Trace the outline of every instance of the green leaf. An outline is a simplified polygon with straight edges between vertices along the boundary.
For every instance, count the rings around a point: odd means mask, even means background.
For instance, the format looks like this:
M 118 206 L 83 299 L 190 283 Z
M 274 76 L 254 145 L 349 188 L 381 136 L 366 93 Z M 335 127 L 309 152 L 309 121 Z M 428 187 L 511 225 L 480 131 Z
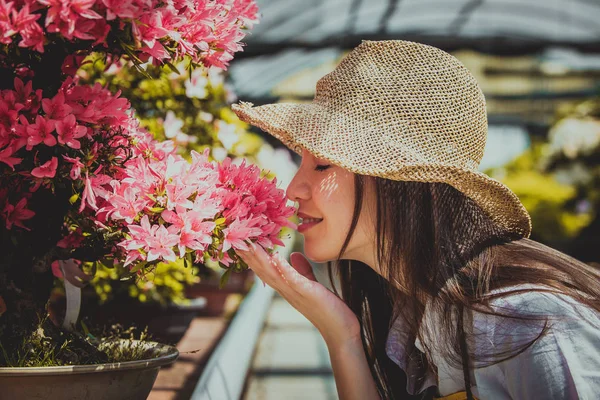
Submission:
M 193 264 L 192 253 L 186 253 L 184 257 L 184 264 L 185 268 L 188 268 L 192 266 Z
M 217 225 L 221 225 L 225 224 L 226 220 L 226 219 L 227 218 L 223 217 L 221 218 L 220 218 L 216 220 L 215 219 L 215 224 Z
M 132 273 L 138 272 L 140 270 L 146 266 L 146 262 L 142 261 L 137 264 L 132 268 L 131 268 L 129 272 Z
M 97 271 L 98 262 L 96 261 L 95 260 L 92 264 L 92 268 L 90 272 L 92 276 L 95 276 Z
M 229 277 L 231 274 L 233 270 L 232 268 L 228 268 L 223 274 L 221 277 L 219 285 L 220 290 L 221 289 L 223 289 L 228 281 Z
M 181 75 L 180 71 L 177 68 L 177 67 L 170 62 L 168 61 L 165 62 L 165 63 L 171 70 L 179 75 Z
M 82 321 L 80 321 L 80 323 L 84 332 L 86 336 L 89 336 L 93 338 L 93 334 L 92 336 L 86 324 Z

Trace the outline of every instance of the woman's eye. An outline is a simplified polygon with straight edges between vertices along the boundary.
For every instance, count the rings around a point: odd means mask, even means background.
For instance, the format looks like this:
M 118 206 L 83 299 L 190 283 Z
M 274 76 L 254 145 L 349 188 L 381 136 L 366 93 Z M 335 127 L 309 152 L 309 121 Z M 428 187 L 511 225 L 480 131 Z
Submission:
M 315 168 L 316 171 L 323 171 L 329 168 L 331 166 L 329 165 L 317 165 Z

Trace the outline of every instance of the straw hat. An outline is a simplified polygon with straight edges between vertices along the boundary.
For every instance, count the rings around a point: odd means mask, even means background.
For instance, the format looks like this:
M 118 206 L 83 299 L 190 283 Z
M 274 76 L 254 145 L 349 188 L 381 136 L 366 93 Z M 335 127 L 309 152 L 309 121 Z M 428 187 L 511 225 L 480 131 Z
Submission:
M 241 102 L 232 106 L 233 110 L 242 120 L 258 127 L 282 141 L 284 145 L 302 155 L 302 147 L 314 155 L 358 174 L 375 176 L 395 180 L 430 182 L 445 182 L 475 201 L 494 222 L 507 231 L 525 237 L 529 236 L 531 229 L 530 217 L 516 195 L 501 183 L 477 171 L 484 149 L 487 136 L 487 119 L 484 96 L 474 77 L 456 58 L 437 48 L 409 41 L 392 40 L 388 41 L 364 41 L 346 56 L 336 68 L 318 81 L 314 100 L 310 103 L 278 103 L 255 107 L 250 103 Z

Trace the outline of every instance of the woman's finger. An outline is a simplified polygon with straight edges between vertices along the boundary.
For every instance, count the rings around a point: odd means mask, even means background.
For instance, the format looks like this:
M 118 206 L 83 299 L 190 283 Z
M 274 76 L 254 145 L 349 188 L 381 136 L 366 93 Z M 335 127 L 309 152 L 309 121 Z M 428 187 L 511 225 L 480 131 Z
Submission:
M 297 292 L 306 294 L 313 289 L 317 283 L 315 279 L 311 279 L 297 270 L 282 256 L 278 253 L 274 253 L 273 258 L 276 262 L 276 266 L 290 287 L 291 287 Z M 299 267 L 304 273 L 309 274 L 307 269 L 311 269 L 310 265 L 303 264 Z M 309 261 L 305 260 L 307 264 Z
M 315 276 L 311 265 L 304 255 L 298 252 L 295 252 L 290 255 L 290 263 L 293 268 L 297 270 L 300 274 L 313 281 L 317 281 Z
M 249 251 L 236 250 L 237 253 L 248 266 L 248 267 L 254 271 L 263 282 L 276 289 L 276 285 L 282 281 L 281 273 L 276 266 L 274 260 L 266 253 L 262 247 L 251 243 Z

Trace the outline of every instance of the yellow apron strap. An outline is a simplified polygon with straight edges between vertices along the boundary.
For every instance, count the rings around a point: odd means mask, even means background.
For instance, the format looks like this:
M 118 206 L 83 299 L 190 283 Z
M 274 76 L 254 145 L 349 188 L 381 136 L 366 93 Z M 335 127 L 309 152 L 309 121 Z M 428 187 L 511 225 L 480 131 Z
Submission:
M 458 392 L 448 395 L 449 396 L 437 397 L 434 399 L 438 400 L 466 400 L 467 398 L 466 391 L 460 391 L 462 392 Z M 478 399 L 474 397 L 475 400 L 477 400 Z

